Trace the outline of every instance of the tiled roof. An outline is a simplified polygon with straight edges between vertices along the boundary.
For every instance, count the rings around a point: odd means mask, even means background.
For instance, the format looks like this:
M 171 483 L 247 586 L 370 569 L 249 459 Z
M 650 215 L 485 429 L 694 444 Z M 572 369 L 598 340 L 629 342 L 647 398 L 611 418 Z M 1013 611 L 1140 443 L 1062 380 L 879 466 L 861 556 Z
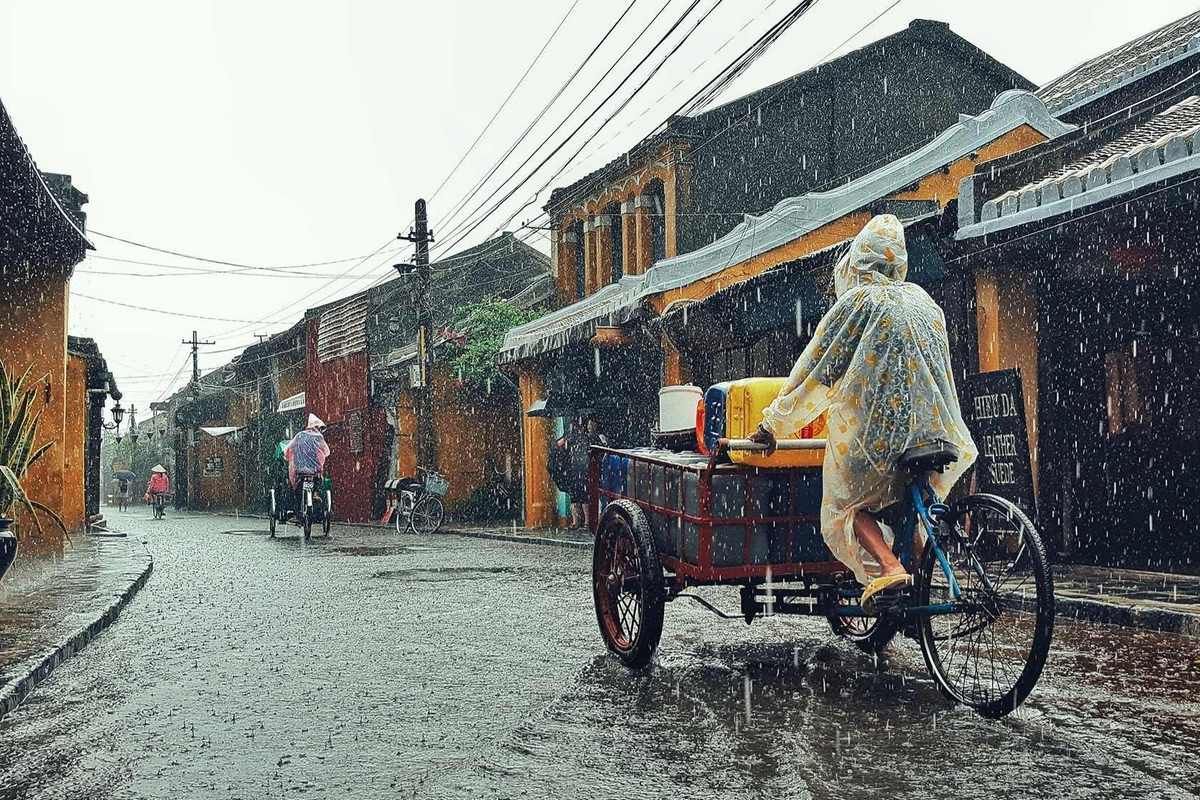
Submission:
M 1116 197 L 1145 185 L 1200 169 L 1200 96 L 1191 96 L 1140 124 L 1119 137 L 1039 179 L 983 202 L 980 221 L 960 228 L 958 238 L 968 238 L 1061 214 Z
M 1040 88 L 1036 93 L 1054 114 L 1061 114 L 1095 99 L 1148 74 L 1200 52 L 1200 10 L 1135 39 L 1076 67 Z
M 638 293 L 640 299 L 690 284 L 800 238 L 820 227 L 892 194 L 1021 126 L 1028 126 L 1050 139 L 1074 129 L 1050 115 L 1041 101 L 1028 91 L 1010 90 L 998 96 L 988 110 L 974 117 L 961 116 L 958 122 L 921 147 L 853 181 L 825 192 L 814 192 L 784 200 L 763 215 L 749 215 L 728 233 L 710 244 L 679 256 L 658 261 L 645 275 Z

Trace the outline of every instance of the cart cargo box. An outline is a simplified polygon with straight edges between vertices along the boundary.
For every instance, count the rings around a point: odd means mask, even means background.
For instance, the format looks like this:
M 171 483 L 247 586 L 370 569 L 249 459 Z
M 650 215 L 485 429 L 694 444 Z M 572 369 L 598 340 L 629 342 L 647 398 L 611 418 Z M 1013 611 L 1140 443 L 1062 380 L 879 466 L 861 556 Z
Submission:
M 819 533 L 821 481 L 820 468 L 771 470 L 732 464 L 717 465 L 710 470 L 710 459 L 700 454 L 645 448 L 622 450 L 592 448 L 592 469 L 595 480 L 596 520 L 613 499 L 631 499 L 646 512 L 663 565 L 682 576 L 727 579 L 765 574 L 769 564 L 775 577 L 811 571 L 815 563 L 834 561 Z M 835 562 L 830 569 L 845 569 Z
M 728 384 L 725 436 L 732 438 L 748 438 L 754 433 L 762 420 L 764 410 L 774 401 L 787 378 L 773 378 L 757 377 L 734 381 Z M 744 451 L 731 451 L 730 456 L 734 462 L 763 467 L 818 467 L 823 463 L 824 449 L 803 450 L 777 451 L 769 456 L 759 453 Z M 809 425 L 804 427 L 796 438 L 805 439 L 824 438 L 826 419 L 823 415 Z

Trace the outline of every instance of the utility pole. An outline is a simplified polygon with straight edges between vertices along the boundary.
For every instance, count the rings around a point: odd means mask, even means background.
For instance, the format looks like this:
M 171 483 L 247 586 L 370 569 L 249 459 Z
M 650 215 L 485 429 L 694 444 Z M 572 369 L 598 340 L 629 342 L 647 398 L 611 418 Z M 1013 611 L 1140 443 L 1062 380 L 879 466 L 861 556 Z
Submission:
M 188 445 L 186 452 L 186 457 L 188 470 L 186 493 L 189 508 L 193 507 L 192 501 L 195 496 L 195 487 L 198 481 L 198 454 L 196 448 L 198 433 L 198 426 L 194 422 L 190 427 Z M 199 341 L 198 334 L 194 329 L 190 340 L 182 340 L 182 344 L 191 344 L 193 369 L 192 384 L 192 396 L 198 399 L 201 393 L 200 380 L 200 372 L 198 362 L 198 348 L 202 345 L 213 345 L 215 341 Z
M 191 345 L 193 369 L 193 374 L 192 378 L 193 384 L 192 391 L 194 395 L 199 396 L 200 392 L 200 373 L 198 363 L 198 348 L 202 345 L 212 345 L 217 342 L 211 341 L 199 341 L 197 331 L 193 330 L 191 340 L 182 340 L 183 344 Z
M 429 261 L 429 243 L 434 241 L 433 231 L 428 229 L 427 209 L 425 199 L 418 199 L 415 204 L 415 227 L 406 235 L 401 233 L 397 238 L 413 242 L 416 246 L 414 262 L 417 283 L 415 292 L 418 315 L 418 346 L 417 351 L 421 385 L 417 395 L 418 426 L 416 439 L 418 464 L 433 470 L 438 469 L 438 458 L 433 415 L 433 394 L 434 344 L 431 291 L 431 273 Z

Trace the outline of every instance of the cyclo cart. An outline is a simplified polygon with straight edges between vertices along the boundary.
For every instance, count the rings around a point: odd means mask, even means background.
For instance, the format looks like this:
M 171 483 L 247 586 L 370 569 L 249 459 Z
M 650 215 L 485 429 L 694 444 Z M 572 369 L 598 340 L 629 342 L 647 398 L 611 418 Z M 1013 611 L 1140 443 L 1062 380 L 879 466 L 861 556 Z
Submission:
M 332 483 L 331 478 L 299 475 L 300 509 L 296 508 L 296 492 L 289 483 L 287 462 L 284 453 L 289 442 L 279 441 L 276 447 L 271 472 L 269 531 L 271 538 L 275 536 L 278 524 L 294 523 L 302 529 L 304 539 L 309 541 L 314 523 L 319 525 L 323 534 L 329 537 L 332 520 Z
M 1021 510 L 1003 498 L 979 493 L 944 503 L 931 489 L 926 476 L 956 459 L 952 444 L 937 442 L 907 451 L 898 464 L 909 477 L 909 500 L 879 516 L 895 531 L 895 550 L 914 579 L 911 590 L 881 600 L 870 614 L 858 603 L 863 589 L 844 565 L 833 559 L 820 535 L 821 467 L 764 468 L 720 462 L 727 449 L 762 449 L 748 440 L 723 439 L 711 456 L 649 448 L 620 449 L 592 447 L 589 468 L 589 500 L 594 521 L 593 598 L 601 635 L 609 649 L 632 669 L 648 665 L 662 635 L 665 603 L 681 598 L 694 600 L 723 618 L 743 618 L 747 624 L 762 615 L 793 614 L 826 617 L 833 632 L 876 654 L 900 632 L 917 640 L 934 681 L 947 697 L 996 719 L 1019 707 L 1040 676 L 1052 636 L 1054 605 L 1050 568 L 1038 531 Z M 730 614 L 688 591 L 689 587 L 736 586 L 740 596 L 740 613 Z M 780 449 L 823 449 L 824 439 L 780 440 Z M 921 553 L 913 553 L 912 531 L 919 525 L 928 539 Z

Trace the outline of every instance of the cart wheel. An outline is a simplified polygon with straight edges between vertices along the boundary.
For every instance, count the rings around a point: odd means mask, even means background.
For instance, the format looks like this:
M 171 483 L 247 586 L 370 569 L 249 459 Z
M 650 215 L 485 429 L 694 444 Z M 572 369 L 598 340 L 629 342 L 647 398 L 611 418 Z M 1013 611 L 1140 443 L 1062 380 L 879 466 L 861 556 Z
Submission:
M 596 615 L 602 637 L 608 647 L 627 667 L 640 668 L 649 663 L 661 637 L 664 616 L 665 592 L 663 572 L 646 517 L 638 506 L 626 499 L 610 503 L 598 524 L 593 557 L 593 592 Z
M 831 613 L 827 618 L 834 634 L 847 639 L 868 654 L 875 655 L 883 651 L 893 639 L 899 629 L 897 623 L 877 617 L 839 616 Z M 858 605 L 858 598 L 845 598 L 840 602 L 847 605 Z
M 270 505 L 269 528 L 271 538 L 275 537 L 277 520 L 276 521 L 277 514 L 275 492 L 274 488 L 270 492 Z
M 444 506 L 440 497 L 431 494 L 425 496 L 414 508 L 411 515 L 411 525 L 416 532 L 422 534 L 432 534 L 440 528 L 444 517 Z
M 999 497 L 979 493 L 954 502 L 939 527 L 938 540 L 961 590 L 961 601 L 974 607 L 962 613 L 923 617 L 918 624 L 919 641 L 928 669 L 943 693 L 993 719 L 1005 716 L 1021 704 L 1039 679 L 1051 643 L 1055 611 L 1052 578 L 1043 543 L 1034 525 L 1017 506 Z M 917 605 L 951 602 L 947 577 L 931 549 L 927 548 L 916 583 Z
M 269 525 L 270 537 L 274 538 L 276 531 L 277 521 L 273 512 L 269 518 Z

